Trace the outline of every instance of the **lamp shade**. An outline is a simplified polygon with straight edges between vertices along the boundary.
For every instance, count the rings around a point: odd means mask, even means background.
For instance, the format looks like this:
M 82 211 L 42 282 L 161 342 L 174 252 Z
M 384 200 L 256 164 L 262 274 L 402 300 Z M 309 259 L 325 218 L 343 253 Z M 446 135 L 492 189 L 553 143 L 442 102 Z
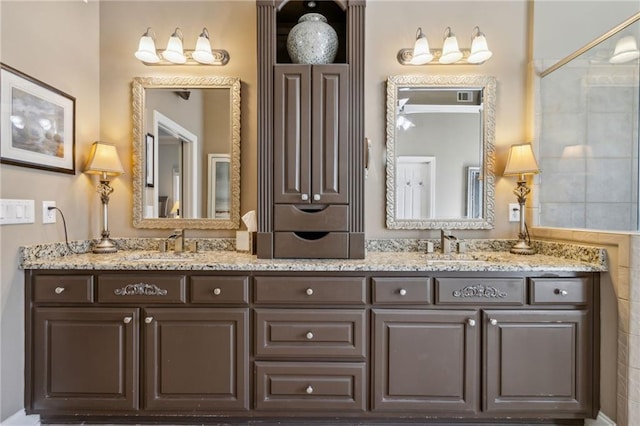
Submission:
M 503 175 L 507 176 L 514 175 L 518 175 L 535 174 L 539 173 L 539 168 L 533 152 L 531 144 L 518 144 L 516 145 L 512 145 L 510 149 L 506 166 Z
M 123 167 L 118 155 L 115 145 L 105 142 L 93 142 L 85 170 L 85 173 L 92 174 L 101 174 L 109 176 L 116 176 L 124 173 Z
M 186 61 L 186 56 L 184 55 L 182 37 L 182 33 L 180 29 L 176 27 L 176 29 L 169 39 L 166 50 L 161 54 L 165 59 L 173 63 L 178 64 L 184 64 Z
M 431 54 L 430 49 L 427 39 L 419 26 L 417 31 L 415 44 L 411 61 L 411 64 L 416 65 L 422 65 L 428 63 L 433 59 L 433 55 Z
M 610 63 L 615 64 L 619 64 L 628 62 L 636 59 L 640 57 L 640 51 L 638 50 L 637 41 L 634 36 L 628 35 L 630 36 L 625 36 L 619 39 L 616 43 L 613 56 L 609 60 Z
M 492 56 L 492 52 L 488 48 L 487 39 L 477 26 L 474 30 L 474 32 L 477 28 L 477 34 L 472 40 L 471 51 L 469 56 L 466 61 L 473 64 L 478 64 L 483 62 L 487 60 Z
M 136 58 L 144 62 L 149 63 L 156 63 L 161 60 L 157 54 L 154 38 L 150 34 L 150 29 L 149 27 L 140 39 L 138 49 L 134 54 Z
M 207 29 L 204 27 L 202 32 L 198 38 L 196 43 L 196 47 L 192 54 L 193 59 L 200 63 L 205 64 L 210 64 L 214 62 L 214 57 L 212 53 L 209 34 Z
M 442 50 L 442 54 L 439 59 L 439 63 L 445 64 L 449 64 L 454 63 L 460 60 L 463 56 L 463 55 L 459 48 L 458 43 L 456 36 L 452 32 L 450 27 L 446 27 L 445 37 Z

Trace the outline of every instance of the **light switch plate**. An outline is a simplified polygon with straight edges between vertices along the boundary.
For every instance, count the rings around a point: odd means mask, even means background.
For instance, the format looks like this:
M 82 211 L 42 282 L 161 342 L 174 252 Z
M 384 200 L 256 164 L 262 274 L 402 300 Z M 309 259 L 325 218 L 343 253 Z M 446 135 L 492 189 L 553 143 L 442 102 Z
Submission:
M 6 199 L 0 199 L 0 225 L 15 224 L 25 224 L 34 223 L 35 205 L 34 200 Z

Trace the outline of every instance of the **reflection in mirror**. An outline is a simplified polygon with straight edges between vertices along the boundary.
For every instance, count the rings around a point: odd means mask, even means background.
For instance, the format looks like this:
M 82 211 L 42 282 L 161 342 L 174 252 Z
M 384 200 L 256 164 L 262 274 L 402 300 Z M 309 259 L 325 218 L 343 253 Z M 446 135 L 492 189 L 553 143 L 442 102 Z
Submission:
M 394 229 L 492 229 L 494 219 L 494 176 L 495 78 L 479 76 L 407 76 L 389 76 L 387 83 L 387 204 L 386 208 L 387 228 Z
M 240 216 L 240 79 L 231 77 L 173 77 L 169 78 L 134 78 L 133 83 L 134 138 L 134 227 L 145 228 L 238 229 Z

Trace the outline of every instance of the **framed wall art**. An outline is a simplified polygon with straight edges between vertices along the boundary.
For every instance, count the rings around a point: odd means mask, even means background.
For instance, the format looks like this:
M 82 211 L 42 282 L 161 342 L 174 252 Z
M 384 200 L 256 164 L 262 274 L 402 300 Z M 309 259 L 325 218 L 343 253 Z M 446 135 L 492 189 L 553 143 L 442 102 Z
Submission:
M 53 87 L 4 64 L 0 64 L 0 127 L 1 131 L 0 150 L 0 162 L 20 166 L 71 174 L 75 174 L 75 98 Z

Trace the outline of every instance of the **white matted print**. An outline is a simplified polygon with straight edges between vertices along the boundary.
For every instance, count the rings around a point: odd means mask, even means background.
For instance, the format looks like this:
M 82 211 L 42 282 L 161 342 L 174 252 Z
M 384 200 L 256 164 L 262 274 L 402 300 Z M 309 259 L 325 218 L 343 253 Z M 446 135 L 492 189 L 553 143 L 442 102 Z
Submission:
M 57 89 L 16 70 L 4 64 L 0 64 L 0 129 L 0 162 L 20 166 L 66 173 L 75 174 L 75 98 Z

